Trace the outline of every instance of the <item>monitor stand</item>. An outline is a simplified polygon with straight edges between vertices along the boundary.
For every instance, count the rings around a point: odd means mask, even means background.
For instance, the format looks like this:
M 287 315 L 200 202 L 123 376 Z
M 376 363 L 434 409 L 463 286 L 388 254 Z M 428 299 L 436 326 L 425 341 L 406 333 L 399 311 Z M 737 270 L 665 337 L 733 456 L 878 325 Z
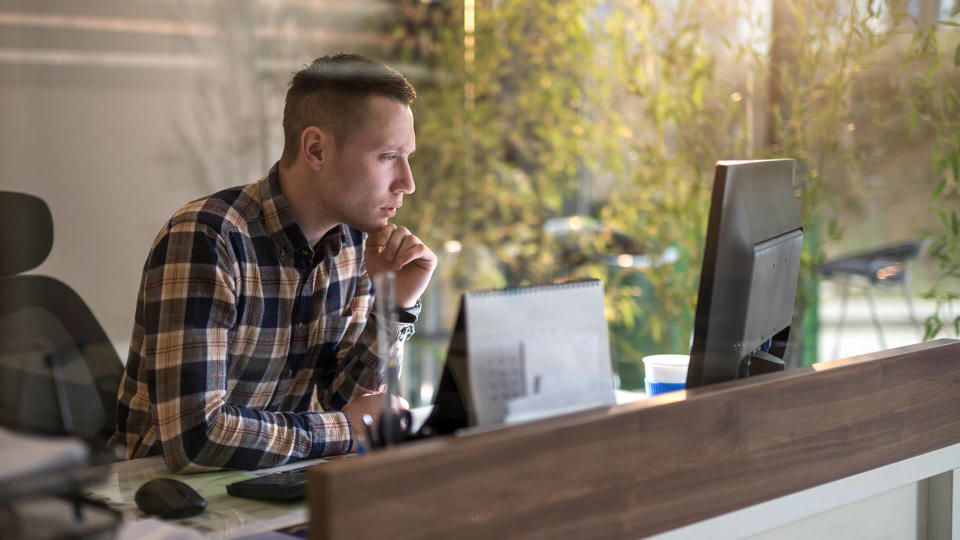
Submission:
M 748 376 L 752 376 L 782 371 L 786 369 L 784 361 L 767 352 L 761 351 L 757 351 L 747 357 L 743 363 L 746 364 L 746 369 L 748 372 Z
M 739 378 L 776 372 L 785 371 L 786 367 L 783 357 L 785 356 L 789 336 L 790 326 L 775 335 L 771 340 L 771 346 L 768 351 L 759 350 L 752 353 L 742 360 L 739 369 Z

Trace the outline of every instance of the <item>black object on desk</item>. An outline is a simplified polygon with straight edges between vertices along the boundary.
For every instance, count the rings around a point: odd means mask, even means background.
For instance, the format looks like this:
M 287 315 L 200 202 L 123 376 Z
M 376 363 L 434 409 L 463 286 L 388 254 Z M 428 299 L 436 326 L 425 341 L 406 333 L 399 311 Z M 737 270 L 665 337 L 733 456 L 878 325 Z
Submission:
M 301 499 L 305 496 L 306 476 L 306 467 L 263 475 L 253 478 L 232 483 L 226 486 L 226 490 L 229 495 L 238 497 L 286 501 Z
M 155 478 L 140 486 L 135 495 L 135 501 L 139 509 L 148 514 L 156 515 L 164 519 L 180 519 L 192 517 L 204 511 L 207 505 L 206 500 L 184 482 L 170 478 Z
M 686 383 L 688 389 L 786 369 L 787 345 L 793 316 L 804 234 L 800 213 L 793 186 L 796 163 L 793 159 L 751 161 L 718 161 L 713 187 L 694 323 L 694 331 Z

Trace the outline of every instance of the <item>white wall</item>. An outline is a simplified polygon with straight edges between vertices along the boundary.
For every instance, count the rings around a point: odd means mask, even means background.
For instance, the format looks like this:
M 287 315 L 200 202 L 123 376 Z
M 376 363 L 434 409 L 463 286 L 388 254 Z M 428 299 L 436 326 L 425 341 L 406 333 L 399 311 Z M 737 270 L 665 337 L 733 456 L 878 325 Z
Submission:
M 55 277 L 69 284 L 84 298 L 117 346 L 128 343 L 141 269 L 152 240 L 170 214 L 185 202 L 222 188 L 255 180 L 259 173 L 251 165 L 245 175 L 236 161 L 223 163 L 221 175 L 209 173 L 220 153 L 204 147 L 204 135 L 211 148 L 222 144 L 223 133 L 203 133 L 205 127 L 196 124 L 202 93 L 197 93 L 197 74 L 172 71 L 152 73 L 130 84 L 113 85 L 111 70 L 100 68 L 59 84 L 33 80 L 5 81 L 0 90 L 0 175 L 3 189 L 26 192 L 45 199 L 54 217 L 54 247 L 46 262 L 34 272 Z M 237 161 L 250 162 L 250 154 L 236 156 Z
M 54 218 L 54 246 L 45 264 L 31 272 L 55 277 L 67 283 L 87 302 L 125 361 L 142 267 L 153 238 L 174 211 L 187 202 L 221 189 L 258 180 L 279 156 L 282 145 L 282 104 L 289 76 L 315 57 L 343 50 L 361 50 L 371 34 L 351 30 L 385 15 L 382 2 L 357 3 L 329 0 L 308 3 L 243 0 L 94 0 L 74 3 L 51 0 L 0 0 L 0 189 L 25 192 L 45 199 Z

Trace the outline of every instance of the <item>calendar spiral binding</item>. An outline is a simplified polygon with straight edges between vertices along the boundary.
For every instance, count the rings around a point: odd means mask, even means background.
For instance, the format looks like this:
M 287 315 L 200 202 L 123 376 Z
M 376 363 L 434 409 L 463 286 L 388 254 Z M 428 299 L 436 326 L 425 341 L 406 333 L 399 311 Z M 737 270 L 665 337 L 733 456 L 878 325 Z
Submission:
M 602 280 L 598 279 L 584 279 L 556 283 L 540 284 L 517 287 L 490 289 L 471 291 L 466 294 L 472 297 L 501 296 L 527 294 L 565 289 L 578 288 L 586 288 L 599 285 L 602 286 Z

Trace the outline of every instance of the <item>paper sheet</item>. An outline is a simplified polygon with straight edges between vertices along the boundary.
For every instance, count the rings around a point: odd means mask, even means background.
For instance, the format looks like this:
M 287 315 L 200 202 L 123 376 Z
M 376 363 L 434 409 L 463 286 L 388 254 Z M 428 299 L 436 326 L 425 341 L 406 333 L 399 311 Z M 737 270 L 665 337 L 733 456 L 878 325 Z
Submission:
M 509 424 L 569 413 L 590 408 L 613 405 L 615 401 L 611 369 L 608 364 L 594 361 L 599 357 L 597 334 L 588 333 L 569 333 L 523 339 L 521 348 L 524 370 L 526 393 L 507 402 L 504 423 Z

